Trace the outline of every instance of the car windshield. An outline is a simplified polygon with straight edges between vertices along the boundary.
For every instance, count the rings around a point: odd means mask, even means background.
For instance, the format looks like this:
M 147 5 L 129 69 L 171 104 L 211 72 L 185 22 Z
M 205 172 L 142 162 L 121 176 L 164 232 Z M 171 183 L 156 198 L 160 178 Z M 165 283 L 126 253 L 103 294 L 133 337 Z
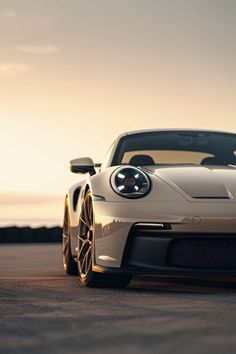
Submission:
M 155 132 L 138 133 L 125 136 L 120 140 L 111 165 L 116 165 L 127 164 L 139 166 L 149 165 L 178 164 L 216 165 L 236 165 L 236 134 L 215 132 L 195 131 L 161 131 Z

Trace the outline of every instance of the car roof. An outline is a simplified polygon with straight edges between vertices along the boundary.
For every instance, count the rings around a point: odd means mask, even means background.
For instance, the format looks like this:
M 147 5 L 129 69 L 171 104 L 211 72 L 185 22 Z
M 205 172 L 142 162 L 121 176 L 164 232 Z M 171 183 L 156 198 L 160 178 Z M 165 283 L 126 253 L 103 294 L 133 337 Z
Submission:
M 117 138 L 118 139 L 122 138 L 123 136 L 139 134 L 143 133 L 162 132 L 202 132 L 225 134 L 236 134 L 235 132 L 226 131 L 207 129 L 200 129 L 182 128 L 184 129 L 178 128 L 169 128 L 167 129 L 152 129 L 136 130 L 124 132 L 125 133 L 120 134 Z

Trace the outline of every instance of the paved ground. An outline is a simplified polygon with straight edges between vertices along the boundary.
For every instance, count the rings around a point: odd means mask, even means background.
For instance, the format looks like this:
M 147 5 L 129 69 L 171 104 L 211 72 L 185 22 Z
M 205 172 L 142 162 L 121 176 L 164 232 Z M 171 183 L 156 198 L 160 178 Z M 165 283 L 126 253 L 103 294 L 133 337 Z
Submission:
M 66 277 L 61 270 L 60 245 L 2 245 L 0 249 L 0 352 L 4 354 L 12 353 L 17 354 L 36 354 L 41 353 L 45 354 L 96 353 L 130 353 L 174 353 L 199 354 L 203 353 L 226 354 L 236 353 L 236 290 L 232 284 L 215 283 L 207 285 L 203 283 L 165 283 L 137 279 L 133 281 L 129 289 L 122 290 L 100 289 L 87 289 L 80 286 L 76 277 Z

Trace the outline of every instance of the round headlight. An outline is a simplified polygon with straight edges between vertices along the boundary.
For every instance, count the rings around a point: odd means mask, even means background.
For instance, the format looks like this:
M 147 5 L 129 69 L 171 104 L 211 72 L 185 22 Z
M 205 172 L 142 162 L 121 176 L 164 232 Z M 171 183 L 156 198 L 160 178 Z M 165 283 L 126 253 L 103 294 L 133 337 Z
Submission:
M 121 167 L 114 171 L 111 177 L 111 183 L 112 187 L 116 193 L 123 197 L 134 199 L 135 198 L 139 198 L 145 196 L 150 190 L 150 181 L 148 177 L 144 172 L 137 168 L 129 166 L 125 167 Z

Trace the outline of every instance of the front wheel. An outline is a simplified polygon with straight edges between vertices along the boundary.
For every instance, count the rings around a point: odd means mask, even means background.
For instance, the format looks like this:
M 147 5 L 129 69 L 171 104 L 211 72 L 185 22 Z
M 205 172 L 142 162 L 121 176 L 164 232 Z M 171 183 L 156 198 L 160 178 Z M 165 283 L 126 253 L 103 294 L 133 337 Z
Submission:
M 92 195 L 90 191 L 88 191 L 85 196 L 81 210 L 80 220 L 79 224 L 78 245 L 77 249 L 78 251 L 77 259 L 78 265 L 78 271 L 80 282 L 82 285 L 90 287 L 124 287 L 128 285 L 132 277 L 129 275 L 113 275 L 93 272 L 92 268 L 94 253 L 94 215 L 93 210 Z

